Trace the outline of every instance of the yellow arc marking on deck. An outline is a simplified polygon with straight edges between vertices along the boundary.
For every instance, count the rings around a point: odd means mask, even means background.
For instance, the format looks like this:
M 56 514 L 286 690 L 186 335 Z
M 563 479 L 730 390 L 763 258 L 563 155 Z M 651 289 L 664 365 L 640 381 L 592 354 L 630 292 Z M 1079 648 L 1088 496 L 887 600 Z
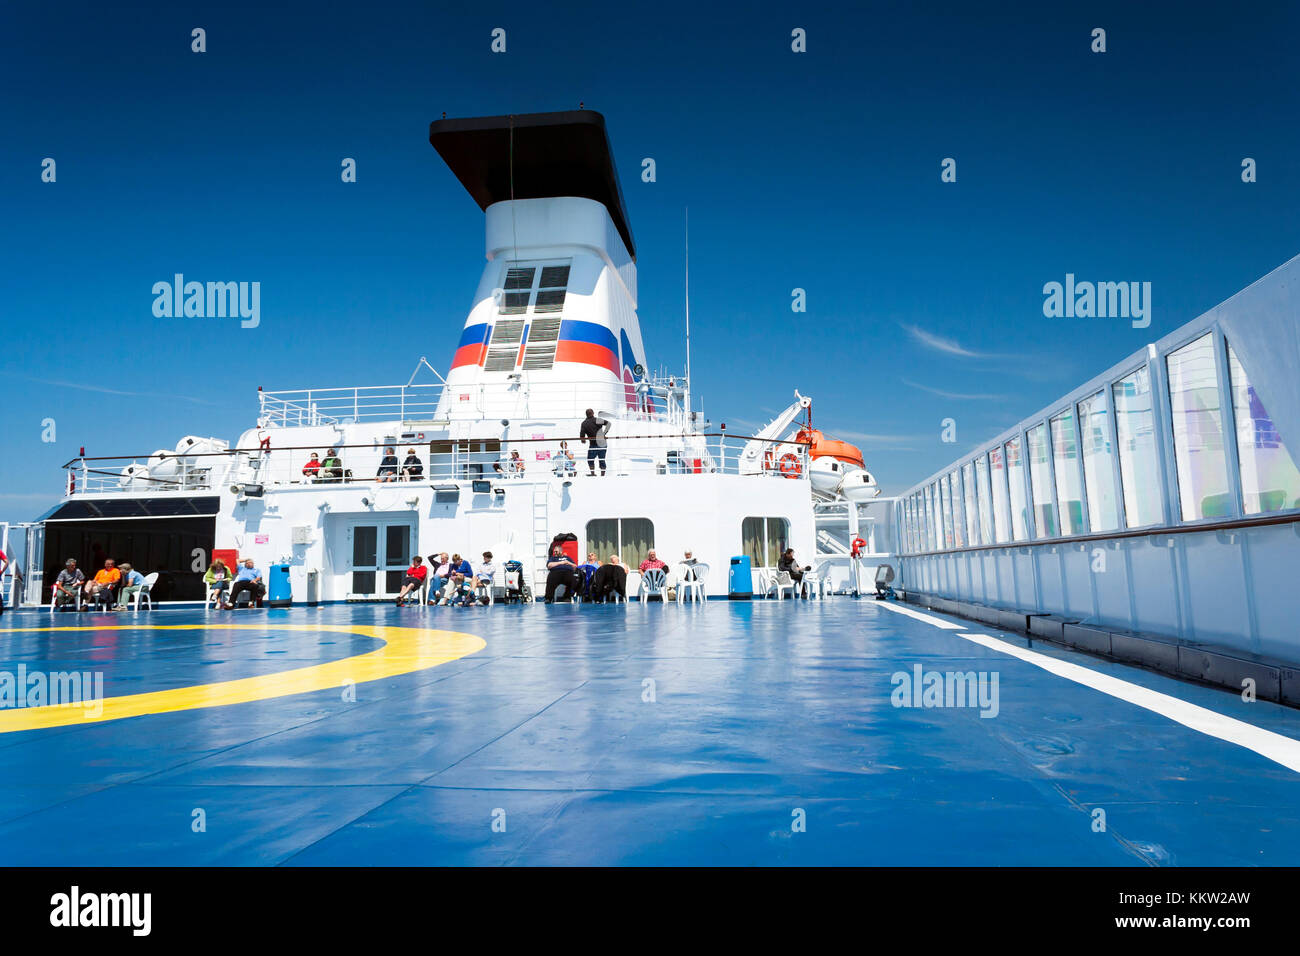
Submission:
M 0 733 L 106 721 L 162 713 L 232 705 L 342 687 L 347 681 L 358 684 L 427 669 L 476 653 L 487 643 L 475 635 L 442 630 L 370 625 L 288 624 L 193 624 L 95 627 L 16 628 L 2 633 L 132 630 L 218 630 L 293 631 L 353 634 L 375 638 L 386 643 L 372 651 L 344 659 L 281 672 L 209 684 L 104 698 L 100 712 L 91 715 L 81 704 L 0 709 Z

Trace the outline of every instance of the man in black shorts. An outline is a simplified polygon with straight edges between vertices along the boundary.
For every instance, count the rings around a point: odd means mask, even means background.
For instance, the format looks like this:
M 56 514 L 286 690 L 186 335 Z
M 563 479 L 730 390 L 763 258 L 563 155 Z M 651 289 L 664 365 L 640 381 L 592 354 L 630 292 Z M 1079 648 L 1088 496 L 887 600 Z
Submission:
M 595 416 L 593 409 L 587 408 L 586 417 L 580 428 L 580 440 L 588 445 L 587 462 L 591 476 L 595 476 L 595 462 L 599 460 L 601 476 L 606 475 L 606 463 L 607 441 L 605 436 L 610 425 L 609 421 Z

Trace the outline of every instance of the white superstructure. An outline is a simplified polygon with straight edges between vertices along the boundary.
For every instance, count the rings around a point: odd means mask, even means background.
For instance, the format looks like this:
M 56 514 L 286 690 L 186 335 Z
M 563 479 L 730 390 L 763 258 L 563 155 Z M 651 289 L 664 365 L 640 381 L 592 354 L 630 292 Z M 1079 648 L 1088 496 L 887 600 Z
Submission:
M 547 548 L 556 534 L 574 534 L 581 554 L 617 552 L 634 567 L 651 544 L 671 567 L 688 550 L 711 567 L 706 592 L 726 595 L 730 559 L 748 553 L 756 567 L 754 591 L 762 594 L 780 547 L 792 546 L 801 563 L 825 562 L 835 588 L 849 588 L 851 540 L 864 535 L 863 556 L 888 549 L 872 542 L 872 514 L 888 522 L 885 500 L 861 509 L 857 503 L 878 493 L 859 460 L 830 466 L 795 426 L 807 427 L 811 401 L 798 395 L 790 410 L 757 436 L 732 438 L 691 407 L 689 381 L 649 376 L 638 320 L 635 253 L 599 114 L 584 112 L 434 123 L 430 140 L 486 211 L 486 263 L 444 379 L 423 359 L 407 385 L 260 392 L 258 420 L 232 443 L 188 435 L 173 449 L 126 462 L 84 458 L 70 464 L 70 493 L 45 526 L 104 519 L 103 500 L 138 499 L 141 520 L 213 515 L 211 549 L 253 557 L 260 567 L 288 563 L 294 601 L 380 598 L 394 595 L 412 555 L 455 551 L 476 562 L 483 551 L 522 562 L 536 591 L 541 584 Z M 588 407 L 610 422 L 606 473 L 591 477 L 578 430 Z M 421 472 L 378 481 L 389 448 L 401 465 L 413 453 Z M 303 472 L 312 455 L 339 459 L 336 471 Z M 863 493 L 844 494 L 844 475 L 855 471 Z M 508 180 L 517 197 L 499 199 Z M 427 365 L 429 384 L 415 382 Z M 47 553 L 44 566 L 62 557 Z

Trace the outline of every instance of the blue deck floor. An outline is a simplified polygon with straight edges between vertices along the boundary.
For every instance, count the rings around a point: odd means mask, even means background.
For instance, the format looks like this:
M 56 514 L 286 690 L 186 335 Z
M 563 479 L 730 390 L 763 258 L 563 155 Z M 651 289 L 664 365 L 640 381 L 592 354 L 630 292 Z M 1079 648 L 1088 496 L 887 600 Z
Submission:
M 1254 752 L 1056 675 L 869 601 L 842 598 L 826 602 L 711 602 L 702 606 L 501 607 L 467 610 L 354 606 L 228 613 L 168 609 L 140 615 L 6 613 L 0 621 L 0 669 L 102 669 L 110 697 L 265 674 L 367 652 L 377 643 L 364 637 L 273 629 L 283 623 L 391 624 L 447 628 L 480 636 L 486 648 L 440 666 L 357 686 L 355 703 L 330 690 L 233 705 L 0 735 L 0 862 L 7 865 L 410 864 L 861 864 L 1294 865 L 1300 862 L 1300 775 Z M 1283 734 L 1300 738 L 1298 712 L 1036 643 L 1033 648 Z M 893 707 L 891 674 L 924 670 L 998 672 L 1000 712 L 991 719 L 970 708 L 909 709 Z M 268 624 L 266 632 L 229 630 L 6 633 L 10 628 L 101 624 L 231 622 Z M 1026 639 L 971 625 L 968 630 L 1026 647 Z M 1105 810 L 1106 832 L 1094 832 L 1094 808 Z M 205 833 L 191 829 L 196 808 L 206 819 Z M 802 809 L 807 831 L 791 829 Z

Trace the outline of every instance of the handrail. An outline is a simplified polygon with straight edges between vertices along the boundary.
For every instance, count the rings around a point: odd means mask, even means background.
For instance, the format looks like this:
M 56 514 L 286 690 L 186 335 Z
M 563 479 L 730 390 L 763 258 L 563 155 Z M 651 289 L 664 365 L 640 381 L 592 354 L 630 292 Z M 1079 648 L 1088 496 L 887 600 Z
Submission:
M 1152 537 L 1213 531 L 1221 531 L 1300 522 L 1300 512 L 1291 511 L 1283 514 L 1271 514 L 1202 523 L 1128 529 L 1049 538 L 1015 541 L 984 545 L 969 545 L 958 548 L 912 552 L 898 552 L 899 558 L 928 557 L 991 550 L 1093 542 L 1129 538 Z
M 677 438 L 728 438 L 740 441 L 757 441 L 770 444 L 811 446 L 811 441 L 770 439 L 739 435 L 728 432 L 696 432 L 638 435 L 604 436 L 607 442 L 630 440 L 661 440 Z M 344 444 L 319 443 L 296 446 L 274 446 L 269 451 L 315 451 L 322 448 L 372 450 L 383 445 L 427 446 L 431 441 L 399 441 Z M 554 436 L 543 438 L 501 438 L 477 436 L 468 438 L 433 439 L 454 444 L 468 444 L 487 441 L 499 441 L 504 445 L 540 443 L 550 444 L 562 441 L 582 442 L 581 436 Z M 165 458 L 227 457 L 238 454 L 261 453 L 261 448 L 253 446 L 246 448 L 233 448 L 212 452 L 167 452 Z M 124 461 L 129 459 L 150 458 L 152 454 L 144 455 L 78 456 L 59 466 L 64 469 L 96 461 Z

